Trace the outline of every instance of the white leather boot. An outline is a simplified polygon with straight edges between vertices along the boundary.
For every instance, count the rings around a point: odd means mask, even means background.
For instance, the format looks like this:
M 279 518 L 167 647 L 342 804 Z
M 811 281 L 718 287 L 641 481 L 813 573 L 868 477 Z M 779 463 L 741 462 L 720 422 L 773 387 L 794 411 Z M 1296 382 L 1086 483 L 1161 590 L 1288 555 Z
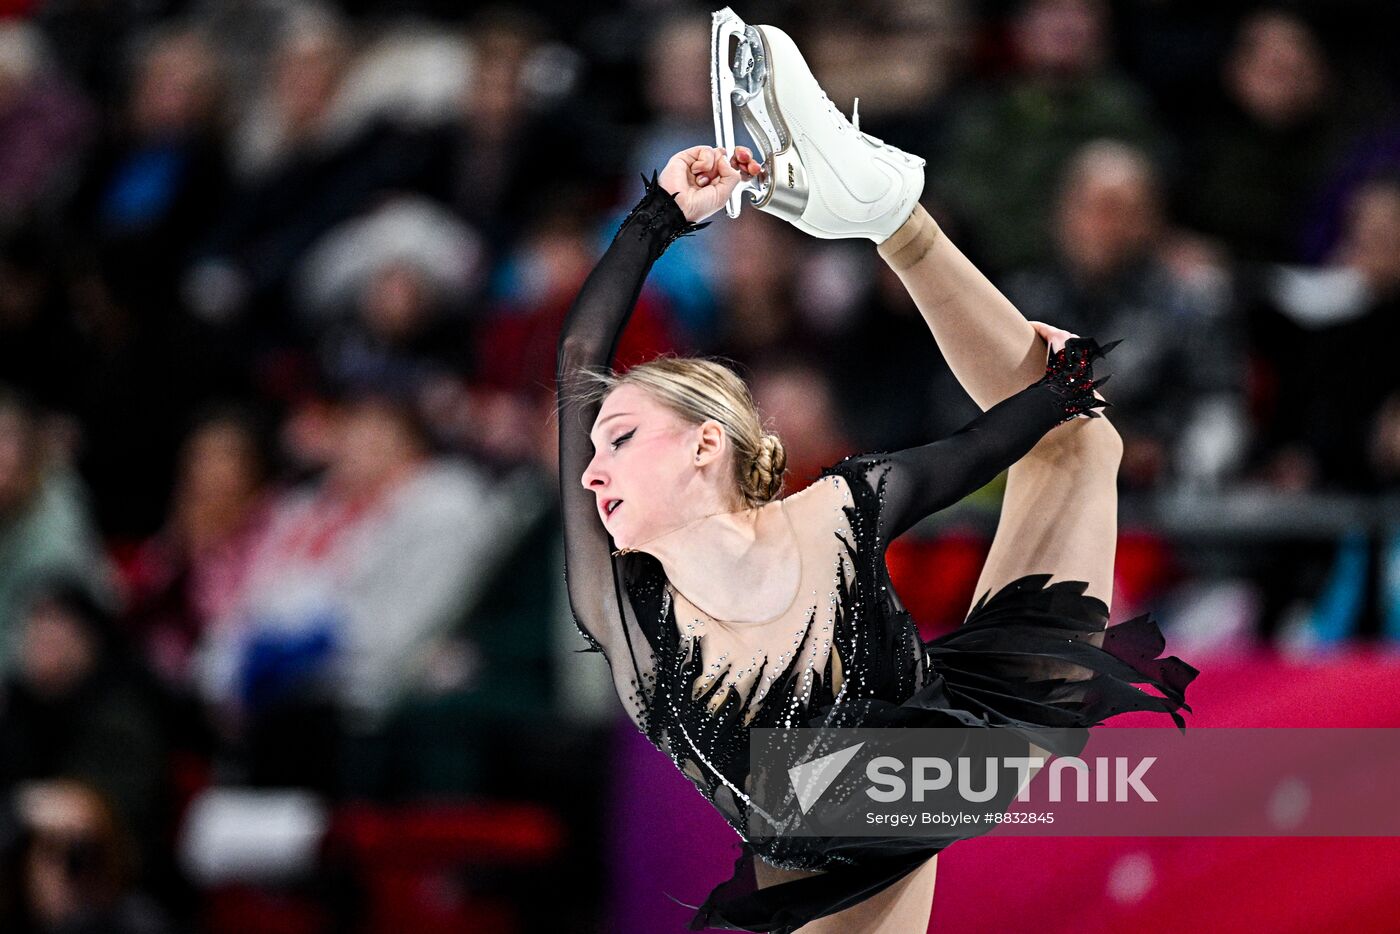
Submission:
M 748 26 L 727 7 L 712 16 L 712 86 L 717 144 L 732 153 L 734 146 L 733 109 L 737 109 L 766 169 L 762 177 L 746 182 L 734 191 L 727 206 L 730 217 L 738 217 L 744 190 L 751 191 L 752 203 L 762 211 L 784 218 L 806 233 L 825 239 L 867 237 L 879 244 L 896 231 L 911 214 L 923 190 L 925 162 L 859 130 L 857 113 L 853 125 L 833 105 L 812 74 L 790 36 L 773 26 Z

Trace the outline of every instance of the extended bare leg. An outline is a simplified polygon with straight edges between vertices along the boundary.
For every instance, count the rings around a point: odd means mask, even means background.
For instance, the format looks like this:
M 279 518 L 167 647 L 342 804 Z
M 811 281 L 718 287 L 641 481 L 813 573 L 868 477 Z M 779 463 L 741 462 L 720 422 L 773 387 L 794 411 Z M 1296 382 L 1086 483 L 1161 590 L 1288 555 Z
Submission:
M 901 279 L 930 328 L 954 375 L 983 411 L 1039 378 L 1044 368 L 1046 345 L 1019 311 L 942 232 L 930 216 L 920 205 L 900 229 L 878 247 L 880 254 Z
M 1053 429 L 1010 471 L 999 525 L 973 599 L 1028 573 L 1051 573 L 1055 579 L 1086 580 L 1088 594 L 1111 604 L 1117 509 L 1116 474 L 1123 442 L 1107 418 L 1078 419 Z M 1040 378 L 1048 349 L 1025 318 L 947 238 L 923 208 L 919 206 L 901 229 L 879 247 L 880 254 L 900 277 L 929 326 L 955 377 L 984 410 Z

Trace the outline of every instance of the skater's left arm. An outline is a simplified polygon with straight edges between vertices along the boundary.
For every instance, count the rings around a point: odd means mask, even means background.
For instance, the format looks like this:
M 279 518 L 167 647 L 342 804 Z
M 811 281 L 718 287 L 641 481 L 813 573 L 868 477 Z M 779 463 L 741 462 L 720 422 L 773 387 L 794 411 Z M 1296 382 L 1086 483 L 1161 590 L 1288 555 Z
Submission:
M 879 541 L 883 546 L 928 516 L 953 504 L 985 485 L 1031 450 L 1042 437 L 1060 423 L 1079 417 L 1101 417 L 1095 409 L 1110 406 L 1093 392 L 1108 379 L 1093 380 L 1091 361 L 1111 349 L 1116 341 L 1102 348 L 1092 339 L 1075 338 L 1049 359 L 1044 377 L 990 408 L 953 435 L 932 443 L 888 453 L 854 458 L 854 468 L 864 468 L 864 480 L 881 494 Z

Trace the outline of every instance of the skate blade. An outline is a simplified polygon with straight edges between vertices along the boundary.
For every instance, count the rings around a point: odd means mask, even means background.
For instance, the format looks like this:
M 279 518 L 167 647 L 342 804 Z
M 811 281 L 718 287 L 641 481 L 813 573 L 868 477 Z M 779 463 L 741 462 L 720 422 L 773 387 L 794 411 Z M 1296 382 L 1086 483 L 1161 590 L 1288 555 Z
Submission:
M 726 210 L 730 218 L 738 218 L 741 209 L 743 192 L 750 191 L 753 204 L 766 204 L 771 194 L 770 170 L 772 157 L 787 150 L 789 135 L 774 105 L 767 47 L 760 32 L 747 24 L 727 6 L 712 15 L 711 81 L 713 110 L 717 144 L 732 155 L 735 144 L 735 109 L 753 140 L 759 161 L 765 168 L 763 175 L 741 181 L 727 201 Z

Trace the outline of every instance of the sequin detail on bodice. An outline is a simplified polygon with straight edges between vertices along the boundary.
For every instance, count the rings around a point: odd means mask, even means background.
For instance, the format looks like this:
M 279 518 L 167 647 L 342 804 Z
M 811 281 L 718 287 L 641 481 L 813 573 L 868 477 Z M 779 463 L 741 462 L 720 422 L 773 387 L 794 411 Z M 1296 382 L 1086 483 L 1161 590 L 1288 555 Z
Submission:
M 767 624 L 790 633 L 780 651 L 737 660 L 724 651 L 706 662 L 706 633 L 709 621 L 677 622 L 678 599 L 661 576 L 655 666 L 639 727 L 716 806 L 740 835 L 745 835 L 749 799 L 745 791 L 749 764 L 748 729 L 807 726 L 848 727 L 858 725 L 846 715 L 846 702 L 853 697 L 877 697 L 898 703 L 922 686 L 927 671 L 917 628 L 892 592 L 882 556 L 873 545 L 879 494 L 863 480 L 842 477 L 840 464 L 802 494 L 835 503 L 830 585 L 820 598 L 796 602 L 803 609 L 787 621 Z

